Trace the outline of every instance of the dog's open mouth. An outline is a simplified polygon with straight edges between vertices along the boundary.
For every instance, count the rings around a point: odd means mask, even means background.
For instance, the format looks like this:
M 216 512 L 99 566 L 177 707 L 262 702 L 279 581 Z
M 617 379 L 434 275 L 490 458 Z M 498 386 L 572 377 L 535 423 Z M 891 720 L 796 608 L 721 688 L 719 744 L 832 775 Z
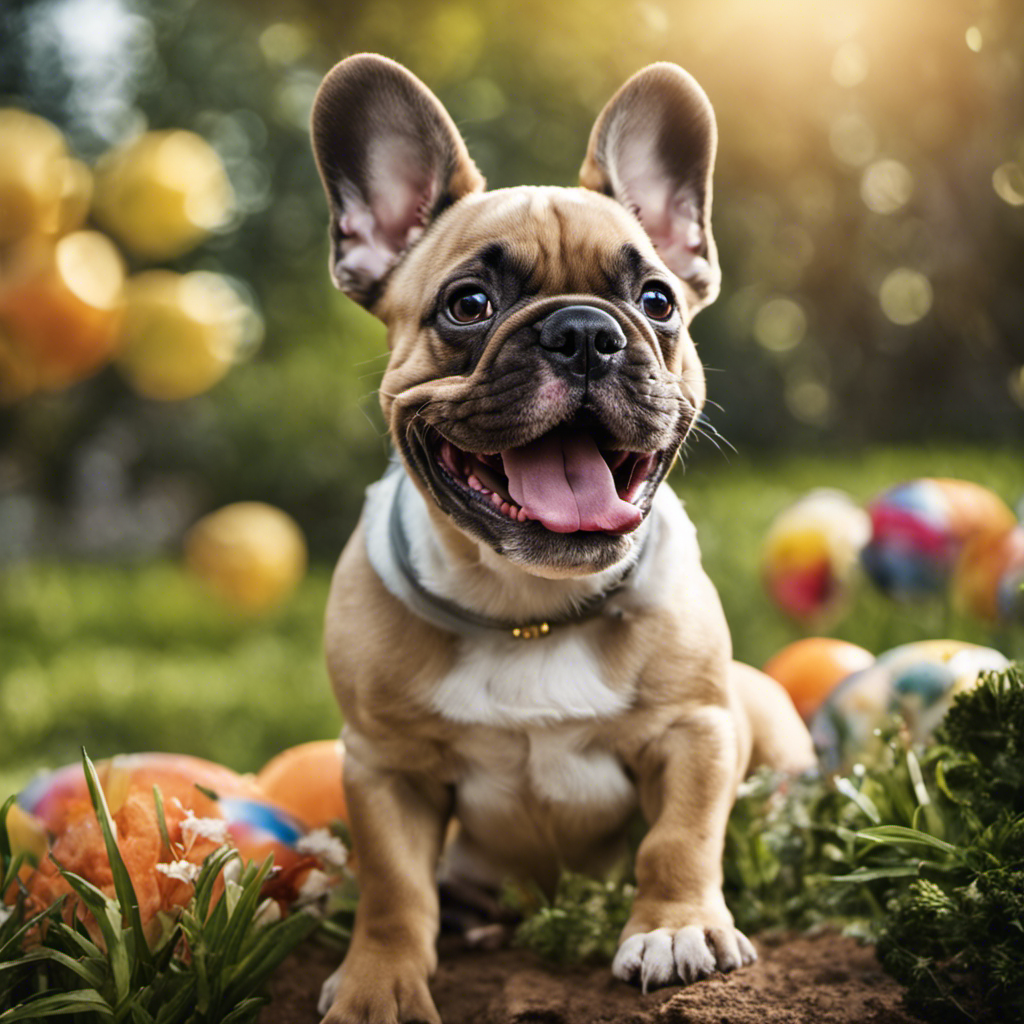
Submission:
M 581 531 L 626 534 L 639 527 L 644 515 L 636 502 L 659 464 L 661 453 L 602 450 L 590 434 L 564 425 L 525 445 L 489 455 L 464 451 L 438 434 L 434 458 L 448 480 L 488 506 L 490 510 L 519 523 L 534 521 L 553 533 L 565 533 Z

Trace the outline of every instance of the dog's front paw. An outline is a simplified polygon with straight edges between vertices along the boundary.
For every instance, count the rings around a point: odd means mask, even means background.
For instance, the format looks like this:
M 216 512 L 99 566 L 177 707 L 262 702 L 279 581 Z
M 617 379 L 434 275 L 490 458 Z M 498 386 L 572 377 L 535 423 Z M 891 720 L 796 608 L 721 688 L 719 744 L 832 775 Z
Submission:
M 426 979 L 415 972 L 407 973 L 394 972 L 383 959 L 370 974 L 354 973 L 346 963 L 332 974 L 323 985 L 318 1004 L 318 1010 L 323 1016 L 322 1024 L 442 1024 L 430 994 Z
M 621 980 L 640 984 L 644 992 L 670 984 L 689 984 L 717 971 L 727 972 L 752 963 L 757 959 L 756 951 L 745 935 L 732 927 L 701 928 L 696 926 L 687 926 L 677 930 L 662 928 L 631 935 L 621 943 L 612 964 L 613 975 Z

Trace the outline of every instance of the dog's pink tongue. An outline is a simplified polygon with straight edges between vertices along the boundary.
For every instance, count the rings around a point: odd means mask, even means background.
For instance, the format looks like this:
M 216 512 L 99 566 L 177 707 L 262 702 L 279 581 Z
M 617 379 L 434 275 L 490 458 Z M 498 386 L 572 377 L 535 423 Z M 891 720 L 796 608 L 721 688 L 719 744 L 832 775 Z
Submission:
M 591 437 L 582 433 L 554 431 L 527 445 L 501 452 L 510 495 L 528 514 L 552 532 L 601 531 L 624 533 L 636 528 L 643 518 L 640 509 L 618 497 L 610 468 Z

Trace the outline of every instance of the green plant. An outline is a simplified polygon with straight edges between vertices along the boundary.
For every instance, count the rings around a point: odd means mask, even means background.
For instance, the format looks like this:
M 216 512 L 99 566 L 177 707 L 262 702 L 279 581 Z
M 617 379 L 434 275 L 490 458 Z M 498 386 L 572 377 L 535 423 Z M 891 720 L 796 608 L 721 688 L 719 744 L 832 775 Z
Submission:
M 503 902 L 513 910 L 526 915 L 515 933 L 515 943 L 555 963 L 574 964 L 611 959 L 614 954 L 619 934 L 627 921 L 636 889 L 630 882 L 619 879 L 604 881 L 564 871 L 551 898 L 545 896 L 535 886 L 527 889 L 506 888 Z
M 942 795 L 937 805 L 950 842 L 941 842 L 929 828 L 899 831 L 872 829 L 863 838 L 903 850 L 909 845 L 925 844 L 939 852 L 938 863 L 922 867 L 919 878 L 895 891 L 888 905 L 878 943 L 878 953 L 884 967 L 908 987 L 907 1001 L 918 1014 L 936 1021 L 1007 1021 L 1024 1019 L 1024 772 L 1020 758 L 1024 751 L 1024 674 L 1018 665 L 1000 673 L 989 673 L 976 689 L 957 698 L 939 731 L 933 784 Z
M 13 903 L 0 915 L 0 1020 L 4 1024 L 70 1015 L 79 1024 L 109 1021 L 136 1024 L 250 1024 L 265 1001 L 259 995 L 259 988 L 282 959 L 317 927 L 318 920 L 300 911 L 275 922 L 263 923 L 263 884 L 272 868 L 272 857 L 261 864 L 241 864 L 238 852 L 223 845 L 206 858 L 195 880 L 192 899 L 151 950 L 144 937 L 136 894 L 116 841 L 114 825 L 92 763 L 82 751 L 87 780 L 112 871 L 115 896 L 111 898 L 86 879 L 61 868 L 76 897 L 96 922 L 98 933 L 90 933 L 76 917 L 69 924 L 62 915 L 63 900 L 26 919 L 26 893 L 16 877 L 24 858 L 13 856 L 7 830 L 7 817 L 13 798 L 0 810 L 0 875 L 4 894 L 14 892 Z M 223 895 L 215 899 L 216 882 L 224 874 Z

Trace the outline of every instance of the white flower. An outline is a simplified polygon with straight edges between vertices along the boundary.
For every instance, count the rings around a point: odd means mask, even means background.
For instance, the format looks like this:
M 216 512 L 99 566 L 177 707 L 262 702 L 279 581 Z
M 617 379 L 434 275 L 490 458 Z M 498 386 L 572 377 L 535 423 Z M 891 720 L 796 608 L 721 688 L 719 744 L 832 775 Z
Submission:
M 156 864 L 157 870 L 170 878 L 187 883 L 194 883 L 200 872 L 201 866 L 185 860 L 179 860 L 173 862 Z
M 224 819 L 204 818 L 198 818 L 191 809 L 185 809 L 186 816 L 181 824 L 182 837 L 186 848 L 192 847 L 197 838 L 203 838 L 221 845 L 227 841 L 228 833 L 228 824 Z
M 296 848 L 300 854 L 316 857 L 328 868 L 341 869 L 346 864 L 348 857 L 348 852 L 343 843 L 325 828 L 321 828 L 309 832 L 298 840 Z
M 254 915 L 253 921 L 257 927 L 261 927 L 276 923 L 282 918 L 282 913 L 280 907 L 276 901 L 271 898 L 266 898 L 258 907 Z
M 298 893 L 297 902 L 301 905 L 315 902 L 328 895 L 332 888 L 333 878 L 318 869 L 311 869 L 303 881 Z

